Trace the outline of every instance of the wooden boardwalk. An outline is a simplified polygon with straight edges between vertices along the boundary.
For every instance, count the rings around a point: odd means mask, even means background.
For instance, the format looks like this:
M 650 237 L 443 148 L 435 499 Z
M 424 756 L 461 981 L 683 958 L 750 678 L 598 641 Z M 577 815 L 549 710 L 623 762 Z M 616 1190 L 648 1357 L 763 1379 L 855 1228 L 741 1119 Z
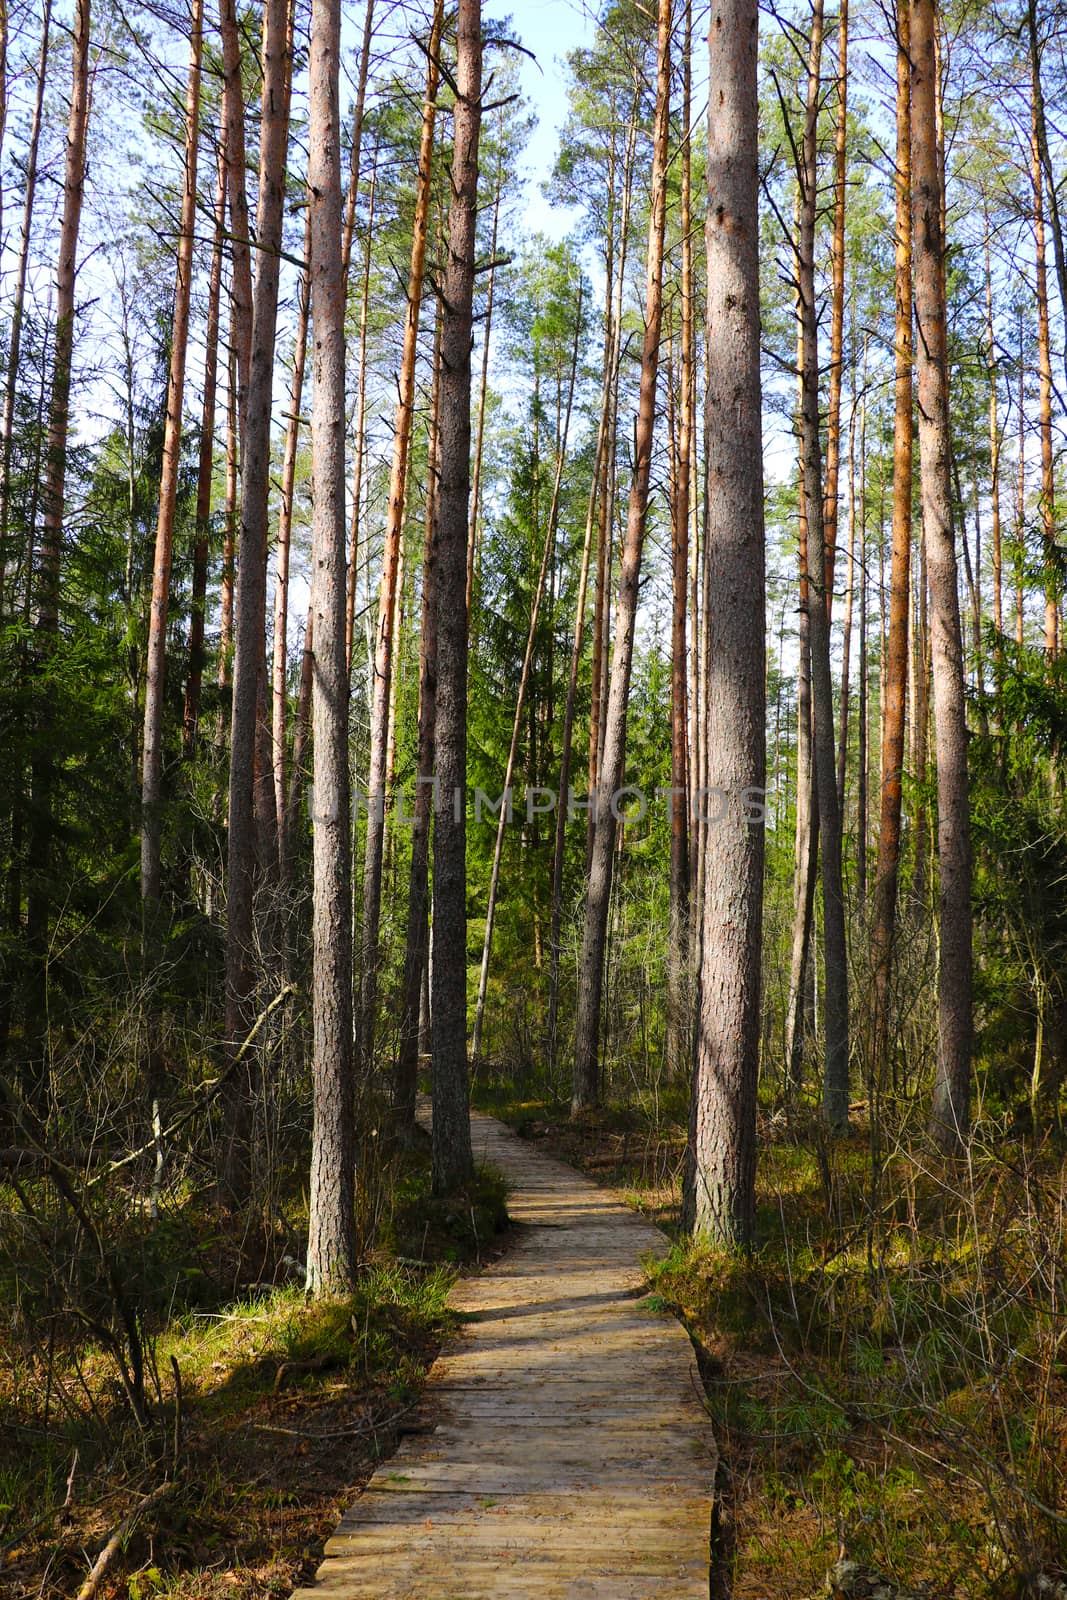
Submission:
M 661 1233 L 574 1170 L 533 1150 L 491 1118 L 475 1115 L 472 1125 L 476 1158 L 502 1169 L 512 1186 L 508 1212 L 521 1225 L 515 1245 L 499 1263 L 457 1285 L 452 1302 L 469 1317 L 460 1336 L 431 1370 L 424 1406 L 437 1425 L 431 1433 L 405 1437 L 394 1457 L 380 1466 L 327 1545 L 314 1586 L 299 1591 L 294 1600 L 647 1600 L 707 1600 L 710 1520 L 716 1457 L 689 1338 L 675 1318 L 648 1310 L 639 1300 L 641 1255 L 667 1249 Z

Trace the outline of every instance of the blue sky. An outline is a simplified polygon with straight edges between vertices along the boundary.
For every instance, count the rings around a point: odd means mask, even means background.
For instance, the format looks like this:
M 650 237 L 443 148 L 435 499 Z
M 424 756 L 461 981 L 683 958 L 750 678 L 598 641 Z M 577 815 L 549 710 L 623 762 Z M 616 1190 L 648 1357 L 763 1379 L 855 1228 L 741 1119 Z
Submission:
M 539 121 L 526 152 L 530 176 L 527 186 L 526 228 L 559 237 L 568 231 L 571 220 L 567 213 L 554 212 L 541 193 L 541 185 L 552 169 L 558 142 L 559 130 L 567 113 L 563 63 L 568 52 L 591 41 L 593 29 L 587 6 L 578 0 L 494 0 L 486 9 L 488 16 L 501 17 L 510 14 L 523 45 L 537 56 L 537 65 L 525 57 L 521 58 L 522 88 Z

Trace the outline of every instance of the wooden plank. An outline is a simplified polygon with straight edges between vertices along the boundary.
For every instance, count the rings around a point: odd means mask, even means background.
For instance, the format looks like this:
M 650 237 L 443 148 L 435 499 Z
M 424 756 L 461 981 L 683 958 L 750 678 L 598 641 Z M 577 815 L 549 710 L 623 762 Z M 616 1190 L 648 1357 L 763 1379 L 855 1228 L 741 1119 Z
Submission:
M 433 1431 L 405 1437 L 393 1458 L 381 1465 L 328 1544 L 316 1581 L 295 1600 L 706 1600 L 712 1495 L 717 1456 L 688 1338 L 676 1321 L 641 1304 L 641 1258 L 668 1249 L 662 1233 L 570 1169 L 531 1150 L 489 1117 L 474 1116 L 471 1124 L 476 1157 L 502 1169 L 512 1186 L 508 1212 L 521 1223 L 517 1244 L 499 1264 L 456 1286 L 452 1303 L 467 1315 L 459 1336 L 431 1372 L 419 1415 L 437 1421 Z

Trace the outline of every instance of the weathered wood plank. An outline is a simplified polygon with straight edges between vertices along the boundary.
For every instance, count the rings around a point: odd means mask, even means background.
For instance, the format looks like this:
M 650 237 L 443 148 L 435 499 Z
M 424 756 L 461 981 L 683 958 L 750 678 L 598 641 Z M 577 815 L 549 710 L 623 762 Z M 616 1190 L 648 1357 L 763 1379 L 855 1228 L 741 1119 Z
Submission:
M 506 1258 L 480 1276 L 458 1284 L 452 1302 L 467 1316 L 455 1345 L 435 1363 L 419 1413 L 437 1422 L 432 1432 L 407 1436 L 340 1522 L 313 1586 L 297 1592 L 298 1600 L 706 1600 L 712 1493 L 717 1458 L 688 1337 L 675 1319 L 649 1310 L 640 1300 L 642 1256 L 665 1253 L 667 1241 L 657 1230 L 569 1168 L 530 1149 L 489 1117 L 471 1119 L 476 1157 L 504 1170 L 512 1186 L 508 1212 L 522 1225 L 519 1240 Z

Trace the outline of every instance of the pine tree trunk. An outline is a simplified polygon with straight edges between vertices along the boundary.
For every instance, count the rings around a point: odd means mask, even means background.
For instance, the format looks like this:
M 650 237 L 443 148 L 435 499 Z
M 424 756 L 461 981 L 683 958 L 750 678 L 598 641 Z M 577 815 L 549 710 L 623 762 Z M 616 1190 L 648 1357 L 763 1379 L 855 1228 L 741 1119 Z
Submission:
M 38 157 L 49 48 L 52 0 L 45 0 L 34 109 L 27 152 L 23 215 L 18 260 L 11 302 L 9 342 L 2 417 L 0 421 L 0 615 L 3 610 L 5 581 L 10 554 L 8 547 L 10 519 L 10 476 L 15 404 L 20 360 L 22 327 L 37 178 Z M 27 588 L 31 585 L 31 558 L 26 556 Z
M 368 213 L 366 229 L 360 307 L 360 320 L 354 464 L 347 586 L 346 629 L 346 658 L 348 674 L 351 679 L 357 583 L 357 566 L 361 520 L 363 476 L 366 436 L 366 388 L 369 302 L 376 191 L 378 148 L 376 141 L 368 192 Z
M 439 471 L 442 305 L 438 300 L 435 332 L 427 473 L 420 648 L 416 786 L 413 811 L 401 1021 L 394 1107 L 398 1135 L 410 1141 L 415 1125 L 418 1070 L 420 1013 L 429 942 L 429 850 L 432 813 L 435 741 L 437 629 L 437 544 L 435 536 Z
M 616 798 L 624 782 L 627 716 L 641 561 L 646 524 L 654 428 L 661 322 L 671 76 L 670 67 L 671 0 L 658 0 L 657 79 L 645 301 L 645 328 L 640 374 L 639 402 L 633 453 L 634 466 L 622 559 L 603 752 L 591 801 L 597 807 L 580 971 L 572 1104 L 574 1115 L 597 1102 L 600 1022 L 604 974 L 604 960 L 618 813 Z
M 710 75 L 717 90 L 709 103 L 707 227 L 707 547 L 711 577 L 709 593 L 707 716 L 708 784 L 727 795 L 720 820 L 706 831 L 702 953 L 689 1156 L 683 1219 L 694 1232 L 745 1247 L 753 1242 L 764 840 L 762 823 L 751 823 L 744 795 L 754 789 L 760 801 L 765 780 L 765 633 L 763 496 L 759 329 L 757 85 L 758 11 L 755 0 L 717 0 L 710 13 Z
M 1037 130 L 1036 60 L 1031 64 L 1034 76 L 1031 103 L 1032 124 L 1031 145 L 1031 168 L 1034 208 L 1036 287 L 1038 327 L 1039 426 L 1041 453 L 1041 497 L 1040 501 L 1045 599 L 1044 649 L 1049 661 L 1056 657 L 1058 645 L 1058 585 L 1056 539 L 1054 463 L 1052 437 L 1050 334 L 1047 283 L 1043 182 Z
M 469 531 L 471 428 L 471 351 L 482 86 L 482 29 L 480 0 L 458 0 L 456 79 L 459 91 L 455 107 L 441 355 L 440 473 L 437 533 L 438 637 L 436 724 L 437 792 L 434 799 L 432 1016 L 433 1020 L 433 1186 L 436 1193 L 450 1193 L 468 1181 L 472 1171 L 467 1053 L 466 984 L 467 945 L 465 840 L 467 675 L 466 567 Z
M 270 453 L 270 429 L 289 118 L 290 39 L 286 0 L 267 0 L 264 10 L 263 79 L 257 219 L 257 267 L 253 298 L 251 354 L 242 438 L 240 529 L 234 612 L 234 648 L 229 777 L 225 1036 L 230 1049 L 237 1048 L 251 1027 L 255 978 L 254 901 L 259 867 L 274 864 L 259 860 L 264 842 L 257 830 L 256 788 L 266 782 L 273 800 L 273 786 L 257 748 L 264 723 L 266 570 Z M 248 1183 L 247 1120 L 255 1077 L 249 1056 L 230 1081 L 227 1097 L 231 1123 L 223 1154 L 223 1186 L 234 1199 L 242 1198 Z M 237 340 L 240 369 L 241 333 Z
M 188 654 L 188 672 L 183 710 L 183 754 L 188 761 L 196 753 L 204 664 L 205 615 L 210 543 L 210 518 L 215 455 L 215 430 L 221 291 L 226 199 L 226 170 L 224 158 L 220 150 L 215 202 L 213 243 L 208 290 L 207 321 L 205 339 L 205 371 L 198 467 L 196 507 L 196 538 L 193 555 Z
M 691 0 L 685 0 L 682 76 L 681 169 L 681 308 L 680 389 L 678 401 L 677 462 L 672 509 L 671 807 L 666 1057 L 671 1079 L 688 1078 L 691 1059 L 686 982 L 690 946 L 689 929 L 689 834 L 687 632 L 690 508 L 692 489 L 694 353 L 692 287 L 691 148 Z
M 911 0 L 913 232 L 919 427 L 923 520 L 931 609 L 931 647 L 938 787 L 940 965 L 938 977 L 939 1029 L 937 1069 L 930 1130 L 939 1146 L 958 1149 L 968 1134 L 970 1066 L 972 1043 L 972 944 L 971 861 L 967 766 L 967 737 L 957 571 L 952 516 L 942 195 L 936 143 L 936 0 Z
M 846 182 L 847 178 L 848 0 L 841 0 L 838 31 L 837 114 L 835 129 L 834 214 L 831 250 L 831 325 L 824 520 L 826 551 L 826 590 L 828 614 L 832 606 L 838 522 L 838 499 L 841 427 L 840 422 L 843 369 L 843 325 L 844 313 Z
M 815 293 L 815 233 L 817 202 L 817 143 L 823 13 L 821 0 L 813 6 L 809 75 L 803 146 L 798 267 L 798 296 L 803 335 L 801 437 L 804 460 L 804 494 L 809 546 L 809 609 L 815 778 L 818 804 L 823 889 L 824 1041 L 823 1111 L 827 1124 L 837 1131 L 848 1124 L 849 1087 L 848 972 L 842 875 L 842 837 L 836 778 L 834 717 L 830 662 L 829 611 L 830 590 L 825 579 L 833 564 L 825 538 L 819 403 L 818 317 Z
M 471 517 L 467 558 L 466 601 L 469 622 L 472 612 L 477 557 L 480 548 L 482 513 L 482 481 L 490 344 L 495 296 L 496 262 L 503 179 L 501 154 L 498 159 L 493 208 L 486 304 L 482 332 L 481 371 L 479 387 L 478 416 L 474 453 Z
M 176 277 L 151 604 L 146 659 L 145 717 L 143 738 L 141 816 L 141 894 L 147 919 L 152 919 L 161 894 L 161 869 L 163 730 L 167 628 L 173 540 L 181 450 L 184 385 L 188 341 L 196 215 L 203 0 L 194 0 L 190 38 L 190 58 L 185 115 L 185 164 L 177 253 Z
M 233 604 L 238 514 L 238 485 L 239 465 L 238 442 L 238 383 L 233 306 L 231 301 L 230 341 L 227 365 L 227 411 L 226 422 L 223 550 L 220 585 L 220 630 L 217 681 L 220 688 L 229 686 L 232 674 Z M 220 716 L 219 743 L 224 746 L 226 732 L 225 719 Z
M 1002 661 L 1001 638 L 1004 624 L 1003 603 L 1003 557 L 1000 492 L 1001 437 L 998 416 L 998 387 L 995 337 L 994 333 L 990 233 L 988 214 L 985 219 L 985 262 L 987 366 L 989 385 L 990 494 L 991 506 L 991 551 L 994 625 L 997 641 L 994 654 L 994 669 L 995 679 Z M 994 688 L 1000 687 L 995 680 Z
M 379 932 L 385 832 L 388 730 L 397 603 L 397 583 L 414 406 L 416 357 L 425 262 L 439 71 L 438 57 L 443 23 L 443 0 L 436 0 L 429 44 L 402 355 L 398 377 L 398 392 L 371 692 L 370 748 L 367 784 L 368 800 L 363 879 L 359 1035 L 363 1068 L 369 1070 L 373 1057 L 379 954 Z
M 895 391 L 892 544 L 888 632 L 882 693 L 883 713 L 879 831 L 871 932 L 872 988 L 871 1080 L 878 1086 L 887 1082 L 890 1045 L 890 994 L 899 878 L 908 663 L 911 567 L 913 448 L 913 386 L 910 35 L 909 0 L 897 0 L 896 17 L 897 63 L 895 217 Z
M 357 1264 L 354 1219 L 354 1092 L 352 1070 L 351 840 L 348 750 L 348 687 L 345 654 L 346 571 L 345 468 L 345 290 L 342 257 L 339 84 L 342 0 L 313 0 L 309 60 L 309 273 L 313 307 L 313 404 L 311 424 L 313 514 L 312 602 L 315 658 L 313 705 L 314 799 L 313 854 L 313 1129 L 309 1197 L 307 1288 L 313 1294 L 346 1294 L 355 1288 Z
M 241 47 L 236 14 L 236 0 L 219 0 L 220 32 L 223 50 L 222 143 L 227 169 L 227 189 L 229 206 L 232 273 L 230 289 L 232 326 L 231 336 L 237 363 L 237 414 L 242 453 L 245 447 L 245 424 L 252 355 L 253 298 L 248 204 L 247 200 L 245 114 Z
M 272 674 L 272 741 L 279 872 L 283 881 L 290 856 L 287 834 L 288 613 L 290 561 L 296 467 L 300 432 L 310 304 L 312 202 L 314 198 L 309 188 L 304 246 L 306 266 L 298 286 L 298 315 L 282 465 L 276 556 Z

